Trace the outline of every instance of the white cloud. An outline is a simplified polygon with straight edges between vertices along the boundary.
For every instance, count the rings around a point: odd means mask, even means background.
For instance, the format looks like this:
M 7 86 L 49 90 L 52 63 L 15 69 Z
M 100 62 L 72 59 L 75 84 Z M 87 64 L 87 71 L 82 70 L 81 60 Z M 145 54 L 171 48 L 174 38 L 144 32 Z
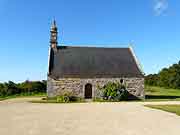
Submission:
M 154 0 L 154 7 L 153 7 L 155 14 L 159 16 L 160 15 L 162 15 L 168 8 L 168 1 L 166 0 Z

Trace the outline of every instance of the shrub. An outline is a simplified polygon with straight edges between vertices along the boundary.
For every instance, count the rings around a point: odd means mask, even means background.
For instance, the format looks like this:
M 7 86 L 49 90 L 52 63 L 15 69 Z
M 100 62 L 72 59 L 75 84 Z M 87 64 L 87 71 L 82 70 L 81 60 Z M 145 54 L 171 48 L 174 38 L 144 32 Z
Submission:
M 100 88 L 102 92 L 102 96 L 104 100 L 116 101 L 127 100 L 128 96 L 128 91 L 126 89 L 125 85 L 123 85 L 117 82 L 116 83 L 112 82 L 108 82 L 110 83 L 107 83 L 104 87 Z
M 59 96 L 58 95 L 56 99 L 57 101 L 58 102 L 67 103 L 72 101 L 76 101 L 79 99 L 77 97 L 73 96 L 73 93 L 65 90 L 66 91 L 61 92 Z
M 123 101 L 128 99 L 128 95 L 129 95 L 128 91 L 125 89 L 122 88 L 118 90 L 118 94 L 119 93 L 117 97 L 116 98 L 115 97 L 116 101 Z
M 84 102 L 84 99 L 80 97 L 74 96 L 75 95 L 71 92 L 67 90 L 64 91 L 63 90 L 60 94 L 59 92 L 59 96 L 56 97 L 56 102 L 62 103 L 75 102 Z M 49 100 L 51 100 L 50 98 Z
M 69 97 L 67 96 L 57 96 L 57 97 L 56 101 L 62 103 L 68 103 L 69 101 Z

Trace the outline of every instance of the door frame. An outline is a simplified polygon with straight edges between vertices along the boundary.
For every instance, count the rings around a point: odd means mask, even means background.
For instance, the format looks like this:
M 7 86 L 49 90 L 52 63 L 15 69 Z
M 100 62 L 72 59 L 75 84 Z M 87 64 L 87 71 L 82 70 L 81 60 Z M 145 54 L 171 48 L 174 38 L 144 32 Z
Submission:
M 92 99 L 94 94 L 93 93 L 93 85 L 90 83 L 86 83 L 84 86 L 84 98 L 87 99 Z M 87 97 L 86 96 L 87 88 L 88 84 L 91 89 L 91 96 Z

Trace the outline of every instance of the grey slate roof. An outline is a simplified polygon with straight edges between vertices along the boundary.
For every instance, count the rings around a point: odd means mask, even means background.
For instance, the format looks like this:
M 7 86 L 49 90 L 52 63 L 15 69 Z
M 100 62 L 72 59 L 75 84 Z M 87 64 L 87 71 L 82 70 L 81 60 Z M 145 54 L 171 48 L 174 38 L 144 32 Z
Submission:
M 138 67 L 137 63 L 130 49 L 131 48 L 108 48 L 86 47 L 82 47 L 62 46 L 58 46 L 56 51 L 52 49 L 51 50 L 50 54 L 49 67 L 49 76 L 54 79 L 63 78 L 63 77 L 68 78 L 103 78 L 122 77 L 143 77 L 143 74 Z

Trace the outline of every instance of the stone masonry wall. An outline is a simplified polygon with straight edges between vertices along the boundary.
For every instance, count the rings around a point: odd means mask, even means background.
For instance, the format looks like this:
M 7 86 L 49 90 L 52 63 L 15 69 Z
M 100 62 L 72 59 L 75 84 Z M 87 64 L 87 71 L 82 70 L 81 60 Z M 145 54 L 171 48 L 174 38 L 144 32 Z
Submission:
M 47 93 L 48 97 L 53 97 L 59 95 L 63 92 L 65 91 L 69 91 L 73 93 L 74 96 L 82 97 L 82 98 L 84 97 L 85 85 L 88 83 L 92 84 L 92 97 L 100 97 L 100 92 L 98 89 L 98 87 L 102 87 L 109 82 L 120 82 L 120 79 L 123 79 L 124 84 L 127 86 L 127 90 L 132 94 L 137 97 L 142 98 L 144 98 L 144 78 L 95 78 L 89 79 L 71 78 L 62 78 L 58 80 L 55 80 L 49 77 L 48 76 L 47 87 Z

